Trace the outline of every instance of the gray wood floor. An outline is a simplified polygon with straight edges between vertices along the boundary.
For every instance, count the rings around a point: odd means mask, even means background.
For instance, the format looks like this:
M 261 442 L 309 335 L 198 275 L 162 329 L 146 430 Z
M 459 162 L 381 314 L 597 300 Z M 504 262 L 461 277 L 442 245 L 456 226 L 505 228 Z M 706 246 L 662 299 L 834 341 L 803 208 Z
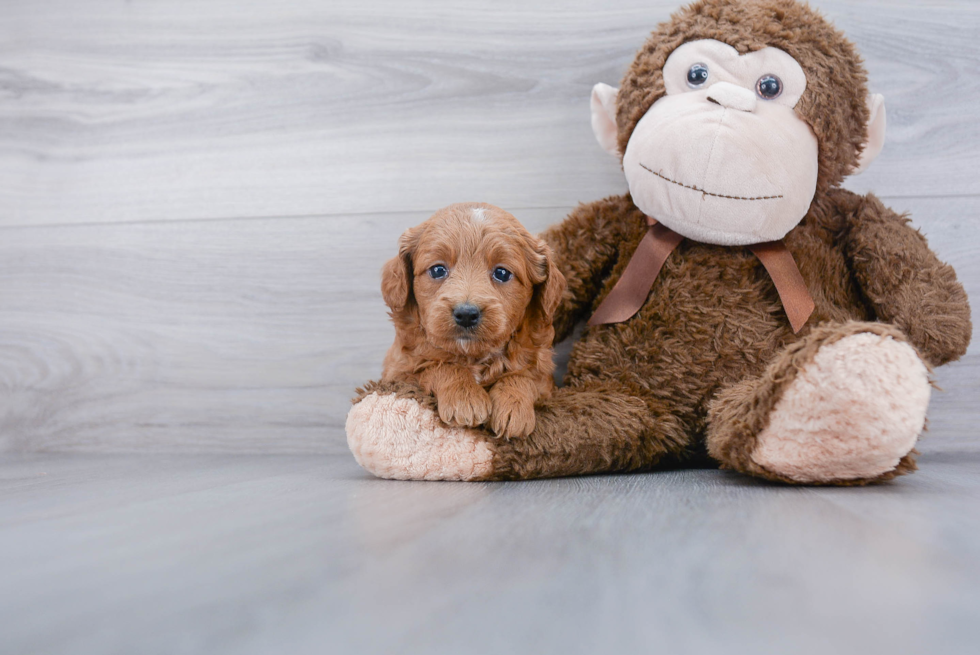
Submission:
M 114 455 L 9 454 L 0 472 L 0 610 L 3 653 L 519 653 L 895 653 L 976 653 L 980 599 L 980 454 L 924 455 L 922 471 L 895 484 L 859 489 L 807 489 L 779 487 L 714 470 L 508 483 L 396 483 L 372 479 L 344 456 Z
M 379 0 L 167 0 L 40 0 L 0 2 L 0 632 L 0 653 L 463 652 L 974 652 L 980 623 L 980 345 L 959 363 L 938 370 L 920 473 L 874 489 L 787 489 L 712 470 L 486 485 L 391 483 L 367 477 L 347 454 L 342 428 L 353 387 L 376 375 L 392 335 L 378 289 L 378 271 L 401 231 L 449 202 L 481 199 L 510 209 L 534 231 L 561 220 L 574 205 L 625 190 L 621 170 L 593 141 L 587 99 L 595 81 L 616 84 L 647 32 L 679 5 L 677 0 L 440 2 Z M 936 251 L 955 266 L 971 297 L 980 298 L 980 4 L 972 1 L 816 0 L 818 6 L 855 40 L 889 112 L 888 142 L 872 169 L 846 184 L 911 214 Z

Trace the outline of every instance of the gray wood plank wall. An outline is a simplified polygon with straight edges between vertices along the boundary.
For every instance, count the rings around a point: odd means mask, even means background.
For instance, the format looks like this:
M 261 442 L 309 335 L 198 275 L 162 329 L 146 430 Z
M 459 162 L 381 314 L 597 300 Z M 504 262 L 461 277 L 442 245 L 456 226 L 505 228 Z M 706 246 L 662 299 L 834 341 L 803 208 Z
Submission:
M 259 2 L 232 0 L 149 2 L 40 0 L 0 4 L 0 451 L 343 452 L 342 424 L 354 386 L 379 373 L 381 358 L 392 337 L 378 289 L 378 270 L 403 230 L 449 202 L 481 199 L 510 209 L 534 231 L 562 219 L 572 206 L 626 189 L 618 164 L 595 145 L 589 125 L 588 96 L 595 81 L 616 84 L 647 33 L 679 3 L 660 0 L 439 3 L 384 0 Z M 970 0 L 940 2 L 813 1 L 852 37 L 867 60 L 873 90 L 886 95 L 889 123 L 886 149 L 868 172 L 847 182 L 856 191 L 874 190 L 896 209 L 910 211 L 940 256 L 953 263 L 974 299 L 980 297 L 980 68 L 980 7 Z M 980 418 L 980 359 L 976 345 L 964 361 L 936 372 L 944 393 L 935 394 L 926 449 L 955 449 Z

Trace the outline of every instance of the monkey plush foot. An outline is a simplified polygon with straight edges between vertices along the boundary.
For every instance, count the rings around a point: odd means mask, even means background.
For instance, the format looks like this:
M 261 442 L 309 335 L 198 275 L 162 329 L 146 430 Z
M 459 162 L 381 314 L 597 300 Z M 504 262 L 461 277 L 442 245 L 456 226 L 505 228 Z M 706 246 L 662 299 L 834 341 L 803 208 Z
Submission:
M 479 480 L 487 478 L 492 471 L 492 453 L 485 442 L 473 431 L 465 428 L 449 427 L 440 422 L 436 411 L 413 398 L 374 392 L 366 395 L 350 410 L 346 423 L 348 444 L 357 462 L 376 477 L 405 480 Z
M 760 432 L 750 457 L 754 463 L 779 477 L 802 483 L 816 483 L 872 480 L 893 471 L 912 449 L 923 428 L 930 395 L 928 370 L 911 346 L 890 336 L 863 332 L 821 345 L 810 362 L 799 371 L 770 412 L 767 426 Z

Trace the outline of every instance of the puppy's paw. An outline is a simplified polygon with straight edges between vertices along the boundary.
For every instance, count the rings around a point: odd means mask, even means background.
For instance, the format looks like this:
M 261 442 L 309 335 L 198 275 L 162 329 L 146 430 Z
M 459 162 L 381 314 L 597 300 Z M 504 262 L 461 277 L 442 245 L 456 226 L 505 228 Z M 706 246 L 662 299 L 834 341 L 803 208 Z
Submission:
M 475 385 L 461 385 L 453 387 L 437 396 L 438 412 L 442 421 L 448 425 L 464 427 L 476 427 L 486 422 L 490 415 L 492 406 L 490 397 L 484 389 Z
M 498 391 L 496 387 L 491 389 L 490 395 L 492 403 L 490 426 L 497 436 L 507 438 L 528 436 L 535 428 L 535 419 L 533 399 L 505 391 Z

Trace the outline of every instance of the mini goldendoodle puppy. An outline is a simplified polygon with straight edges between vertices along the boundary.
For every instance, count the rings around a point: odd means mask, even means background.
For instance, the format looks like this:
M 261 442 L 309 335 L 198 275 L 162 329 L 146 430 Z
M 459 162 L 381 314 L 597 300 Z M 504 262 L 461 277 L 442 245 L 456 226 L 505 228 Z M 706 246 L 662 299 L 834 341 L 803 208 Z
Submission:
M 412 382 L 436 397 L 440 419 L 449 425 L 473 427 L 486 423 L 500 437 L 526 436 L 535 428 L 534 401 L 550 396 L 553 386 L 552 317 L 565 289 L 565 279 L 554 266 L 548 246 L 525 229 L 510 213 L 489 204 L 467 203 L 444 207 L 423 223 L 406 231 L 399 240 L 399 255 L 386 263 L 382 271 L 382 293 L 397 331 L 395 340 L 385 357 L 383 380 Z

